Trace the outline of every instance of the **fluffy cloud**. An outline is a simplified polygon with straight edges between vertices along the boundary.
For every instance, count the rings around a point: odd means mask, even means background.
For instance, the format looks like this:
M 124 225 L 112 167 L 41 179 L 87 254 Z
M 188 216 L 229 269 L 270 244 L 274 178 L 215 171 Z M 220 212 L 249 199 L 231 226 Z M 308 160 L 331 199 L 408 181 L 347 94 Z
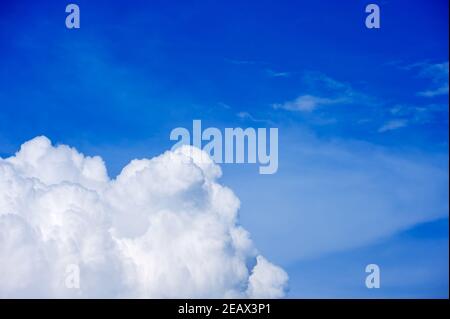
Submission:
M 261 297 L 276 298 L 283 297 L 287 281 L 287 273 L 258 254 L 251 241 L 248 232 L 237 224 L 239 201 L 231 190 L 217 183 L 222 170 L 209 159 L 205 161 L 201 150 L 186 146 L 151 159 L 134 160 L 125 167 L 117 178 L 109 180 L 102 158 L 84 156 L 71 147 L 61 145 L 54 148 L 46 137 L 38 137 L 24 144 L 15 156 L 0 160 L 0 297 L 142 297 Z M 80 289 L 70 289 L 66 285 L 71 265 L 78 265 L 80 272 Z

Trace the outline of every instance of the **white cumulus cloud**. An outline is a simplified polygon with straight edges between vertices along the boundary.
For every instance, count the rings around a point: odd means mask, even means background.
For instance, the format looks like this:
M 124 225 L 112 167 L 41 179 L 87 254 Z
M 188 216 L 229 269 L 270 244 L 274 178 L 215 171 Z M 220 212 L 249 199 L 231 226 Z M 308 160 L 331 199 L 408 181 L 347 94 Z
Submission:
M 16 156 L 0 160 L 0 297 L 50 297 L 71 298 L 75 297 L 128 298 L 203 297 L 208 298 L 237 297 L 278 298 L 284 296 L 288 278 L 285 272 L 259 255 L 246 230 L 237 224 L 237 214 L 240 204 L 233 192 L 217 182 L 222 170 L 198 149 L 186 146 L 151 159 L 132 160 L 115 179 L 110 179 L 101 157 L 85 157 L 75 149 L 64 145 L 54 147 L 46 137 L 38 137 L 22 145 Z M 76 264 L 80 271 L 80 288 L 76 289 L 67 287 L 68 268 Z

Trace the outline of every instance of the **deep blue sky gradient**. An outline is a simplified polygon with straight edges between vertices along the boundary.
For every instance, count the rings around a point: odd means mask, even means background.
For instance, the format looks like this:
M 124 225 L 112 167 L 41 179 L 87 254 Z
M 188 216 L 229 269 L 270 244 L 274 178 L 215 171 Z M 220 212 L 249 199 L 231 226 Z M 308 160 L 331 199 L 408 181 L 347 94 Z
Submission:
M 368 30 L 364 25 L 366 1 L 119 1 L 83 0 L 75 1 L 81 8 L 81 29 L 67 30 L 64 23 L 68 1 L 41 1 L 7 0 L 0 2 L 0 156 L 5 157 L 14 153 L 23 142 L 38 135 L 46 135 L 55 143 L 69 144 L 88 155 L 102 155 L 112 178 L 133 158 L 156 156 L 171 147 L 170 130 L 179 126 L 190 128 L 194 119 L 201 119 L 204 126 L 229 127 L 280 127 L 280 171 L 275 176 L 259 176 L 255 166 L 224 165 L 224 183 L 236 191 L 242 202 L 241 221 L 251 233 L 258 248 L 274 262 L 284 267 L 290 275 L 290 297 L 448 297 L 448 97 L 449 93 L 427 98 L 416 93 L 445 84 L 439 74 L 427 73 L 427 67 L 448 61 L 448 1 L 371 1 L 381 6 L 381 30 Z M 354 101 L 319 108 L 312 112 L 294 112 L 273 107 L 303 94 L 327 97 L 349 93 Z M 364 288 L 364 266 L 369 263 L 379 263 L 385 271 L 382 289 L 374 291 Z M 393 204 L 400 189 L 405 189 L 405 195 L 426 193 L 425 199 L 411 198 L 412 207 Z M 379 129 L 392 119 L 404 121 L 404 127 L 384 132 Z M 324 206 L 327 202 L 345 217 L 327 213 Z M 384 213 L 386 206 L 400 210 L 400 216 Z M 366 230 L 379 223 L 386 228 L 378 233 Z M 365 204 L 375 209 L 366 216 L 360 210 Z M 324 86 L 323 79 L 332 79 L 339 87 Z M 376 183 L 373 197 L 367 181 Z M 401 173 L 389 173 L 394 165 Z M 353 240 L 343 236 L 354 232 Z M 409 173 L 418 175 L 408 180 Z M 345 219 L 345 226 L 336 222 Z

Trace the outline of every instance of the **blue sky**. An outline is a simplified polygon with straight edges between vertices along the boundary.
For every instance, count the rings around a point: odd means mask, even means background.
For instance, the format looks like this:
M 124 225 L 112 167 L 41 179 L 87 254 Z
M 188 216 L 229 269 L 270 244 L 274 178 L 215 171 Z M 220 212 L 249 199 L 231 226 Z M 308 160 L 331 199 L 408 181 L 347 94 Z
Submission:
M 67 30 L 64 23 L 66 1 L 3 1 L 0 7 L 0 157 L 12 155 L 23 142 L 38 135 L 46 135 L 55 142 L 69 144 L 88 155 L 102 155 L 113 178 L 130 159 L 157 155 L 171 147 L 170 130 L 180 126 L 191 128 L 193 119 L 201 119 L 204 126 L 227 127 L 278 127 L 280 154 L 278 174 L 262 177 L 253 165 L 224 165 L 223 183 L 231 187 L 241 200 L 240 222 L 250 231 L 257 247 L 274 262 L 284 267 L 290 275 L 290 297 L 448 297 L 448 1 L 373 1 L 381 7 L 381 29 L 368 29 L 364 25 L 366 1 L 134 1 L 78 1 L 81 11 L 81 29 Z M 364 287 L 364 267 L 370 263 L 379 263 L 382 273 L 382 288 L 370 291 Z

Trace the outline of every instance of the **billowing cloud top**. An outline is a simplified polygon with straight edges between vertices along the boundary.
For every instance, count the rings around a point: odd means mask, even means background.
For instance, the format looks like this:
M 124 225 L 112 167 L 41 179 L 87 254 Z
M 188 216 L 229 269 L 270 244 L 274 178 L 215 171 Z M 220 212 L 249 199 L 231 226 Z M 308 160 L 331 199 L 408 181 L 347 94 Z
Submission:
M 116 298 L 217 297 L 279 298 L 284 296 L 288 274 L 258 254 L 245 230 L 236 223 L 240 202 L 231 190 L 217 183 L 222 171 L 201 150 L 186 146 L 151 159 L 134 160 L 125 167 L 117 178 L 110 180 L 101 157 L 86 157 L 74 149 L 64 145 L 54 147 L 46 137 L 38 137 L 25 143 L 14 157 L 0 160 L 0 297 Z M 80 289 L 66 287 L 68 272 L 74 264 L 79 267 Z

